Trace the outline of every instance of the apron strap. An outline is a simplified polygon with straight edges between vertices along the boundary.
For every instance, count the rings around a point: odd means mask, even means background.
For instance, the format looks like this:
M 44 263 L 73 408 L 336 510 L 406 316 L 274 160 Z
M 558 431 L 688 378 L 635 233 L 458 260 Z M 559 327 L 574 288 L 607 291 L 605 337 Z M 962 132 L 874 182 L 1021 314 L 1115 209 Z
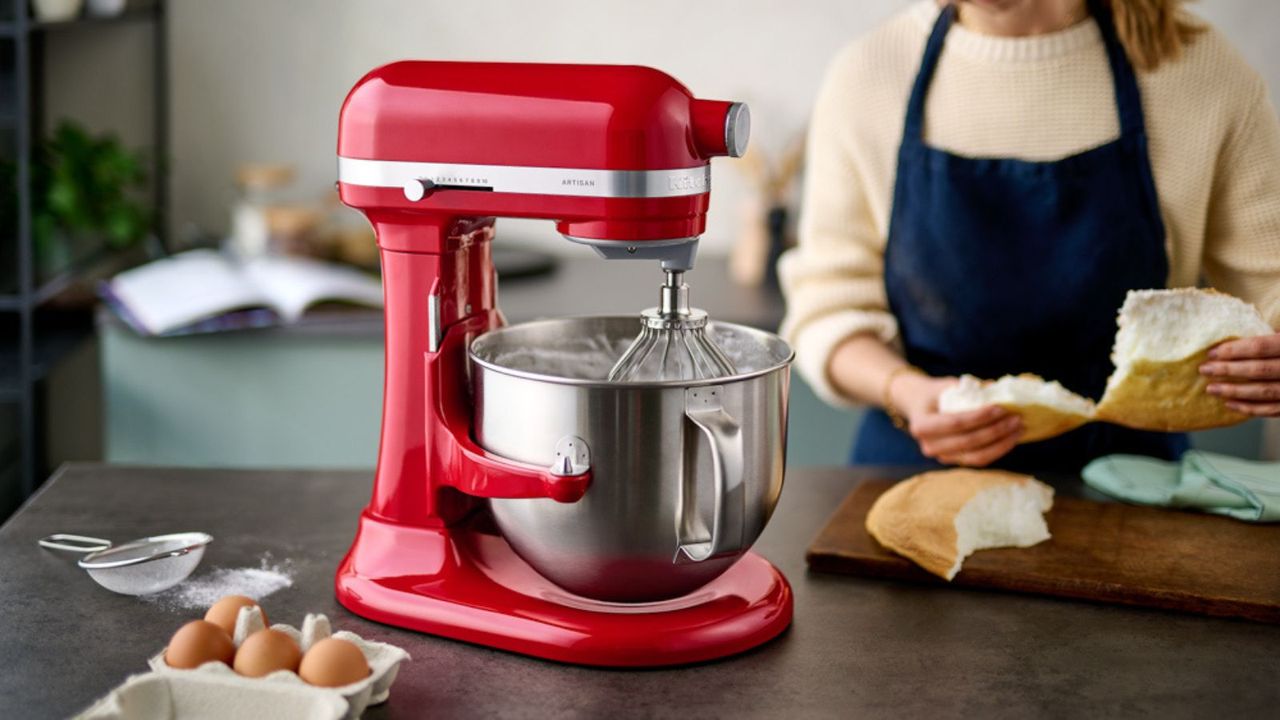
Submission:
M 943 47 L 946 35 L 954 20 L 957 11 L 954 4 L 948 3 L 940 13 L 929 36 L 919 70 L 914 82 L 907 108 L 903 141 L 921 141 L 924 135 L 923 126 L 925 100 Z
M 1088 0 L 1088 8 L 1098 27 L 1102 36 L 1112 74 L 1119 123 L 1122 137 L 1144 134 L 1145 130 L 1140 93 L 1135 73 L 1115 30 L 1110 4 L 1101 0 Z M 1110 0 L 1114 2 L 1126 0 Z
M 1109 5 L 1101 0 L 1088 0 L 1088 8 L 1101 33 L 1111 70 L 1121 136 L 1132 136 L 1145 132 L 1141 101 L 1136 76 L 1116 33 Z M 947 34 L 956 17 L 957 10 L 954 4 L 948 3 L 940 12 L 928 39 L 908 103 L 904 127 L 904 140 L 921 141 L 924 135 L 923 122 L 926 96 L 937 66 Z

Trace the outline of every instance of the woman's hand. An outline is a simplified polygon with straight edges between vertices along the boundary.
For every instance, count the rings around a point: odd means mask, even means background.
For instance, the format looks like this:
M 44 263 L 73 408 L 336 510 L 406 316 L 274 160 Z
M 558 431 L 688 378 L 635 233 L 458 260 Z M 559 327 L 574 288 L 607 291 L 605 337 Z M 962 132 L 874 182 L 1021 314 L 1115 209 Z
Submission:
M 890 399 L 907 420 L 910 434 L 919 444 L 923 454 L 947 464 L 980 467 L 988 465 L 1005 455 L 1016 446 L 1022 433 L 1022 422 L 1018 416 L 994 405 L 968 412 L 943 414 L 938 411 L 938 397 L 948 387 L 958 381 L 954 378 L 936 378 L 916 373 L 907 373 L 895 379 L 890 391 Z
M 1211 380 L 1206 392 L 1224 399 L 1228 407 L 1241 413 L 1261 417 L 1280 417 L 1280 333 L 1223 342 L 1208 352 L 1209 361 L 1201 365 L 1200 372 Z

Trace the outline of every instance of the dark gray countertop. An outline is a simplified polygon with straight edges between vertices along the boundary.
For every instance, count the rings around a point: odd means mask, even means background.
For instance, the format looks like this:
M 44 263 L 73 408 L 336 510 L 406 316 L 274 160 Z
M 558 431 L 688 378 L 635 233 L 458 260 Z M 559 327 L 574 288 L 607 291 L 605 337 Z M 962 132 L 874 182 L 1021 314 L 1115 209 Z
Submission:
M 777 513 L 756 548 L 785 571 L 796 593 L 795 623 L 781 638 L 740 657 L 693 667 L 647 671 L 598 670 L 555 664 L 368 623 L 338 607 L 332 594 L 332 573 L 351 538 L 357 514 L 369 492 L 368 473 L 192 470 L 75 465 L 65 468 L 0 530 L 0 659 L 0 717 L 62 717 L 81 709 L 132 673 L 146 671 L 146 660 L 193 611 L 181 612 L 100 589 L 69 559 L 37 548 L 37 538 L 60 530 L 121 539 L 177 530 L 204 530 L 216 536 L 198 572 L 256 565 L 265 552 L 292 568 L 294 585 L 263 600 L 273 621 L 298 623 L 307 610 L 328 613 L 337 627 L 403 646 L 414 656 L 402 670 L 387 704 L 365 714 L 369 718 L 420 717 L 710 717 L 1007 716 L 1246 717 L 1273 714 L 1280 702 L 1280 627 L 1040 598 L 911 585 L 806 572 L 802 553 L 810 540 L 849 489 L 875 472 L 853 469 L 792 469 Z
M 560 316 L 611 314 L 637 314 L 644 308 L 657 304 L 661 274 L 656 263 L 598 259 L 584 252 L 581 256 L 557 257 L 556 270 L 547 274 L 499 281 L 498 302 L 510 324 Z M 705 309 L 713 319 L 752 326 L 774 332 L 780 325 L 784 311 L 784 303 L 778 291 L 767 288 L 748 288 L 737 285 L 730 279 L 726 258 L 706 255 L 686 276 L 693 306 Z M 358 308 L 329 309 L 321 307 L 310 311 L 295 325 L 233 332 L 312 336 L 382 336 L 382 312 Z M 123 323 L 104 308 L 99 314 L 99 321 L 122 327 Z

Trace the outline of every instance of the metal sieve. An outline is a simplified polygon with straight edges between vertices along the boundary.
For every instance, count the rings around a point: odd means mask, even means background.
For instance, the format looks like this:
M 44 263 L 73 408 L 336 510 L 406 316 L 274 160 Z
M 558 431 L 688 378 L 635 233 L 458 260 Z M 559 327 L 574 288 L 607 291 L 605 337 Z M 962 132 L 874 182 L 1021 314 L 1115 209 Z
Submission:
M 49 549 L 87 554 L 78 561 L 79 567 L 85 569 L 93 580 L 108 590 L 126 595 L 142 595 L 156 593 L 172 587 L 187 578 L 199 564 L 206 546 L 213 540 L 212 536 L 198 531 L 140 538 L 117 546 L 105 539 L 62 533 L 54 534 L 39 540 L 39 546 Z

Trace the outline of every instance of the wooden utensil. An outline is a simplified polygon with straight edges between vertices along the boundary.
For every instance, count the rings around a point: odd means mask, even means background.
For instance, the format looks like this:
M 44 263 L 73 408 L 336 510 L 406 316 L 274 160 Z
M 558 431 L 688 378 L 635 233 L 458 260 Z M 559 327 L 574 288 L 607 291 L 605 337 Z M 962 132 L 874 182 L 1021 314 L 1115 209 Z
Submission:
M 984 550 L 971 555 L 950 585 L 1045 595 L 1280 623 L 1280 525 L 1255 525 L 1212 515 L 1058 497 L 1046 518 L 1053 538 L 1032 548 Z M 877 497 L 894 483 L 874 480 L 860 485 L 844 500 L 807 551 L 806 558 L 812 570 L 897 579 L 939 585 L 949 584 L 879 545 L 865 530 L 866 514 Z

